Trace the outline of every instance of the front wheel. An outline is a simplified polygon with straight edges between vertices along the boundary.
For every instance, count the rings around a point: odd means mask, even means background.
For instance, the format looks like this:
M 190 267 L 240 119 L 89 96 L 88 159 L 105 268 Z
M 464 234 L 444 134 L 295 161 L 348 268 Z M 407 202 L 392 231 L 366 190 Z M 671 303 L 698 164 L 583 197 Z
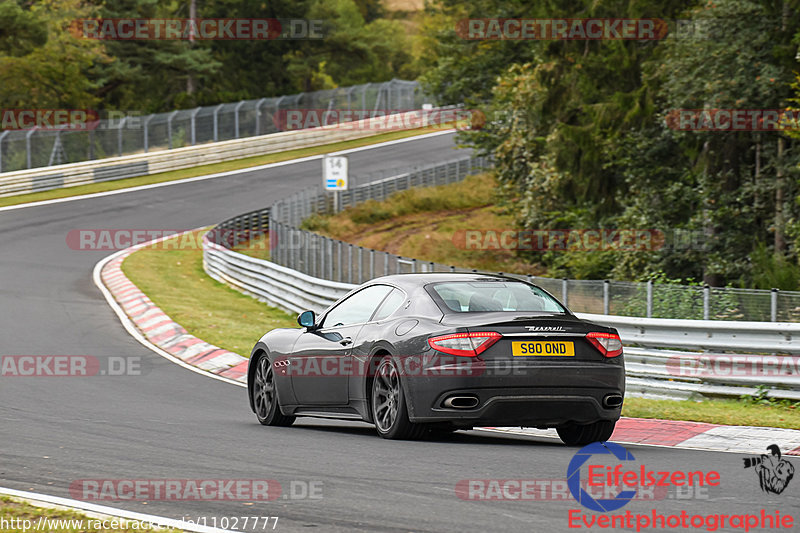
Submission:
M 593 442 L 606 441 L 610 438 L 614 430 L 616 421 L 599 421 L 588 424 L 573 424 L 557 428 L 557 432 L 562 441 L 569 446 L 583 446 Z
M 256 415 L 261 425 L 276 426 L 290 426 L 295 421 L 295 417 L 283 415 L 280 410 L 272 365 L 266 355 L 262 355 L 257 362 L 254 383 L 251 392 Z
M 379 435 L 385 439 L 414 440 L 420 438 L 425 432 L 425 426 L 409 422 L 408 412 L 397 366 L 391 356 L 386 356 L 381 361 L 377 369 L 373 383 L 371 397 L 371 405 L 374 422 Z

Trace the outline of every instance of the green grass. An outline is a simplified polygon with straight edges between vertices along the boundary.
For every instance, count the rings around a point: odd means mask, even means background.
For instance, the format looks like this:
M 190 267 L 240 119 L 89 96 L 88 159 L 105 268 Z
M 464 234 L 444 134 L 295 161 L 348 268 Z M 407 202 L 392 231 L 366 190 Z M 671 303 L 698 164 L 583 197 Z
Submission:
M 45 508 L 37 507 L 25 502 L 2 496 L 0 500 L 0 517 L 9 522 L 13 520 L 15 527 L 18 523 L 20 527 L 0 528 L 1 533 L 22 533 L 23 525 L 16 521 L 30 520 L 29 531 L 35 530 L 37 521 L 48 519 L 48 526 L 52 525 L 52 520 L 73 520 L 82 521 L 81 528 L 69 527 L 70 524 L 61 524 L 68 527 L 51 527 L 45 528 L 43 522 L 40 527 L 42 531 L 97 533 L 105 532 L 128 533 L 146 531 L 173 532 L 178 531 L 173 529 L 164 529 L 152 530 L 132 527 L 130 523 L 116 529 L 102 528 L 102 523 L 94 523 L 98 520 L 108 520 L 107 525 L 111 525 L 112 518 L 105 518 L 101 519 L 90 517 L 75 511 L 69 510 Z
M 198 232 L 195 240 L 198 244 L 197 248 L 187 246 L 183 249 L 169 249 L 169 242 L 155 248 L 145 248 L 130 255 L 122 264 L 122 269 L 126 276 L 172 319 L 193 335 L 214 345 L 247 357 L 256 341 L 269 330 L 282 327 L 298 327 L 294 316 L 258 301 L 212 279 L 205 274 L 202 264 L 202 250 L 199 245 L 202 232 Z
M 515 228 L 513 214 L 506 213 L 496 205 L 496 182 L 490 174 L 478 174 L 454 184 L 408 190 L 395 193 L 383 202 L 369 201 L 332 216 L 315 216 L 304 222 L 303 228 L 334 238 L 362 246 L 422 260 L 488 271 L 542 275 L 545 271 L 538 265 L 532 265 L 519 258 L 513 250 L 487 250 L 465 249 L 463 235 L 465 230 L 502 230 Z
M 441 127 L 436 127 L 386 133 L 359 139 L 306 148 L 212 164 L 132 178 L 24 194 L 0 198 L 0 207 L 109 191 L 177 180 L 240 169 L 343 150 L 419 135 L 436 131 L 441 131 Z
M 800 429 L 800 409 L 787 405 L 763 405 L 735 399 L 721 399 L 697 401 L 682 401 L 660 400 L 626 397 L 623 406 L 622 415 L 628 417 L 694 421 L 725 425 L 739 425 L 773 427 L 793 429 Z

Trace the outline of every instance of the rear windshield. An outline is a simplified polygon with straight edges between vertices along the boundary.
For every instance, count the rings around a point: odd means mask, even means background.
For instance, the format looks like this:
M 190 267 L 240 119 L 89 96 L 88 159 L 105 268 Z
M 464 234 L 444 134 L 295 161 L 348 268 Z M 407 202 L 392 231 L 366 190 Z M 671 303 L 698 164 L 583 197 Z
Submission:
M 459 281 L 438 283 L 428 286 L 428 290 L 434 295 L 440 307 L 444 305 L 448 310 L 456 312 L 485 312 L 498 311 L 566 313 L 565 308 L 543 290 L 537 287 L 520 282 L 506 281 Z

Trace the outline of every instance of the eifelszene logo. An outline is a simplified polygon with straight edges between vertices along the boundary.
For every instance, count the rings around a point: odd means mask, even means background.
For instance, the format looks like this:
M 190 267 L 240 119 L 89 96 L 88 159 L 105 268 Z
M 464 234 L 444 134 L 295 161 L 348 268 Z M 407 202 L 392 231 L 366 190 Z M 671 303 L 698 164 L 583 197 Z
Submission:
M 772 444 L 766 448 L 770 451 L 769 455 L 763 454 L 759 457 L 753 457 L 743 458 L 745 469 L 753 467 L 758 476 L 760 487 L 764 492 L 776 494 L 781 494 L 786 488 L 793 477 L 794 473 L 794 466 L 786 460 L 781 458 L 781 451 L 777 444 Z
M 720 485 L 720 474 L 716 471 L 692 470 L 652 470 L 644 464 L 637 464 L 633 454 L 620 445 L 612 442 L 594 442 L 577 451 L 568 465 L 567 474 L 567 482 L 570 493 L 577 502 L 587 509 L 602 513 L 618 510 L 635 498 L 638 489 L 650 487 L 671 488 L 715 487 Z M 583 474 L 588 488 L 602 492 L 604 498 L 596 498 L 581 486 Z M 609 461 L 616 463 L 612 466 L 605 463 Z

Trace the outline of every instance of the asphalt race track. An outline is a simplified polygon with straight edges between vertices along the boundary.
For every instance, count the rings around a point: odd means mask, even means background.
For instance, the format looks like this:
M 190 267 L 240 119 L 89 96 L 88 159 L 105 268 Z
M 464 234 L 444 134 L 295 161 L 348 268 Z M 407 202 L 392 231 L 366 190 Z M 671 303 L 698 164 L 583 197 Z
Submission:
M 302 419 L 292 428 L 262 428 L 248 406 L 244 389 L 186 370 L 154 354 L 128 335 L 91 280 L 92 267 L 111 252 L 69 250 L 65 238 L 70 229 L 186 229 L 209 225 L 236 214 L 261 207 L 320 180 L 320 160 L 315 160 L 233 176 L 44 206 L 0 212 L 0 321 L 1 355 L 77 355 L 142 357 L 144 375 L 123 377 L 0 377 L 0 486 L 70 498 L 69 485 L 78 479 L 275 479 L 287 495 L 293 482 L 322 482 L 322 499 L 281 499 L 271 502 L 203 501 L 98 502 L 105 505 L 175 518 L 218 517 L 279 516 L 276 531 L 390 531 L 533 532 L 568 531 L 568 511 L 579 510 L 587 517 L 596 516 L 570 498 L 553 501 L 462 501 L 454 492 L 458 481 L 472 479 L 564 479 L 575 450 L 551 440 L 474 431 L 422 442 L 396 442 L 379 439 L 370 425 L 343 422 Z M 800 479 L 795 479 L 782 495 L 762 493 L 755 472 L 743 469 L 742 455 L 628 445 L 638 463 L 656 471 L 719 471 L 722 483 L 698 494 L 663 493 L 657 501 L 633 501 L 618 512 L 649 513 L 732 514 L 780 511 L 800 519 Z M 454 155 L 452 134 L 351 153 L 350 166 L 353 174 L 441 160 Z

